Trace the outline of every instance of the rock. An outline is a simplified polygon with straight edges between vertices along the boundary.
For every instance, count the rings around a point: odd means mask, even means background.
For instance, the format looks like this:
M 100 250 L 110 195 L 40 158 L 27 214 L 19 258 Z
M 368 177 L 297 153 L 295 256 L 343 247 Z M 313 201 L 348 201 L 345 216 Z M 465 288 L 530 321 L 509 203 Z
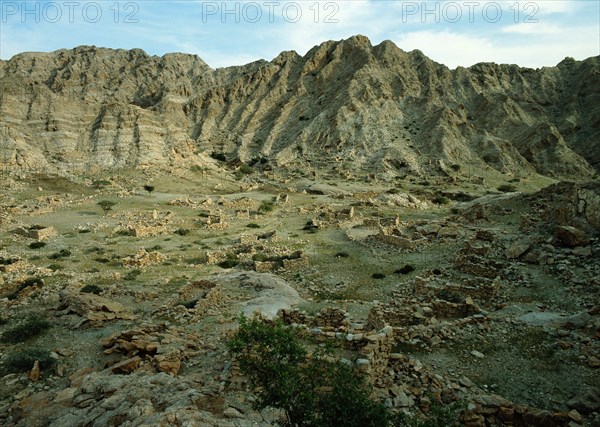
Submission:
M 567 402 L 568 407 L 576 410 L 580 413 L 585 414 L 589 414 L 600 410 L 600 388 L 594 387 L 589 387 L 589 388 L 582 390 L 580 394 L 574 397 Z
M 73 399 L 77 390 L 77 387 L 70 387 L 57 392 L 52 402 L 63 406 L 70 406 Z
M 558 241 L 562 245 L 568 247 L 584 246 L 589 244 L 589 239 L 585 232 L 574 227 L 570 226 L 558 226 L 555 230 L 554 236 Z
M 592 319 L 590 315 L 586 312 L 582 312 L 575 315 L 570 316 L 565 319 L 563 324 L 565 328 L 570 329 L 579 329 L 584 328 L 590 323 Z
M 236 418 L 241 419 L 245 418 L 244 414 L 243 414 L 236 409 L 232 407 L 229 407 L 223 411 L 223 415 L 228 418 Z
M 516 259 L 520 257 L 531 248 L 531 242 L 528 240 L 521 240 L 512 244 L 507 248 L 505 253 L 508 259 Z
M 136 370 L 140 364 L 142 360 L 139 356 L 134 356 L 134 357 L 127 359 L 112 366 L 110 368 L 111 371 L 116 374 L 129 374 Z
M 579 412 L 576 410 L 571 410 L 568 414 L 569 418 L 573 421 L 579 424 L 581 424 L 583 423 L 583 419 Z
M 470 354 L 477 358 L 482 359 L 485 357 L 484 354 L 476 350 L 474 350 L 470 352 Z
M 28 377 L 31 381 L 38 381 L 41 375 L 40 372 L 40 366 L 39 361 L 35 360 L 32 370 L 29 372 Z
M 402 392 L 400 392 L 395 398 L 393 404 L 394 402 L 394 407 L 404 408 L 409 407 L 410 404 L 409 399 L 406 393 Z
M 600 367 L 600 359 L 597 357 L 593 356 L 589 356 L 587 360 L 588 366 L 594 368 L 596 368 Z
M 157 368 L 160 372 L 164 372 L 170 375 L 175 376 L 178 374 L 181 367 L 181 363 L 180 356 L 179 352 L 173 352 L 166 355 L 158 355 L 154 358 Z

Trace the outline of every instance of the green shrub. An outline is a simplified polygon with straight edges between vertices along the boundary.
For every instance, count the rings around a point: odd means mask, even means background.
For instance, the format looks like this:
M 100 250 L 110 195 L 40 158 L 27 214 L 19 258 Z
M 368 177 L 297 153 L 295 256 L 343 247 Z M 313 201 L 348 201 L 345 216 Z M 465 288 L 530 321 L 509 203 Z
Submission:
M 255 172 L 254 167 L 244 164 L 240 166 L 239 170 L 242 174 L 249 175 Z
M 227 160 L 225 154 L 221 152 L 212 152 L 211 155 L 212 158 L 219 161 L 225 162 Z
M 218 262 L 218 266 L 225 269 L 229 269 L 234 267 L 238 265 L 239 263 L 239 261 L 235 259 L 227 259 L 223 261 L 219 263 Z
M 337 252 L 335 255 L 336 258 L 345 258 L 350 257 L 349 253 L 348 253 L 344 251 L 340 251 L 342 252 Z
M 263 212 L 263 213 L 272 211 L 274 208 L 274 203 L 270 201 L 262 201 L 259 207 L 259 212 Z
M 179 305 L 183 306 L 188 309 L 193 309 L 196 305 L 199 300 L 197 299 L 192 299 L 194 300 L 180 302 L 175 305 Z
M 97 203 L 97 205 L 101 207 L 105 212 L 112 210 L 112 207 L 116 205 L 116 202 L 110 201 L 108 200 L 104 200 Z
M 383 279 L 387 276 L 385 274 L 381 273 L 375 273 L 370 276 L 374 279 Z
M 56 361 L 50 356 L 50 351 L 34 348 L 31 348 L 8 354 L 4 361 L 3 371 L 7 373 L 12 373 L 25 372 L 32 369 L 35 361 L 38 361 L 42 370 L 47 370 L 53 367 Z
M 462 167 L 458 164 L 452 164 L 450 167 L 451 169 L 455 171 L 459 171 L 461 168 Z
M 413 265 L 407 264 L 406 265 L 402 267 L 399 269 L 395 270 L 394 274 L 403 274 L 401 275 L 408 274 L 416 269 L 412 266 Z
M 20 324 L 4 332 L 1 337 L 0 341 L 8 343 L 16 343 L 23 342 L 40 334 L 51 327 L 51 323 L 46 320 L 36 316 L 31 316 Z
M 440 289 L 436 294 L 437 298 L 450 302 L 456 303 L 460 303 L 464 301 L 464 297 L 463 299 L 458 293 L 450 291 L 446 289 Z
M 189 234 L 190 232 L 190 230 L 185 228 L 180 228 L 176 230 L 175 233 L 181 236 L 185 236 Z
M 95 180 L 94 182 L 93 180 L 92 186 L 93 188 L 100 189 L 111 185 L 111 182 L 107 180 Z
M 135 269 L 130 271 L 123 276 L 123 279 L 127 281 L 132 281 L 136 279 L 142 272 L 140 269 Z
M 444 205 L 450 203 L 450 199 L 445 196 L 441 195 L 437 196 L 433 199 L 433 202 L 437 204 Z
M 362 377 L 357 376 L 351 368 L 341 363 L 330 361 L 322 351 L 316 351 L 311 360 L 307 362 L 307 351 L 293 330 L 285 327 L 281 322 L 267 323 L 254 319 L 250 321 L 243 317 L 240 320 L 240 327 L 232 340 L 228 342 L 229 349 L 239 362 L 242 373 L 248 376 L 257 393 L 256 405 L 258 409 L 273 407 L 284 411 L 285 417 L 280 424 L 290 426 L 322 427 L 333 426 L 389 426 L 390 417 L 386 407 L 370 399 L 370 391 Z
M 72 252 L 68 249 L 61 249 L 61 250 L 48 256 L 49 259 L 51 259 L 55 260 L 68 257 L 72 255 Z
M 99 295 L 103 290 L 101 287 L 95 284 L 88 284 L 81 288 L 80 292 L 85 293 L 91 293 L 97 295 Z
M 148 192 L 150 195 L 155 189 L 155 187 L 156 186 L 147 184 L 143 186 L 144 190 Z
M 32 242 L 29 244 L 29 248 L 33 249 L 37 249 L 45 247 L 47 245 L 45 242 L 41 241 L 34 241 L 36 242 Z
M 513 192 L 517 190 L 516 186 L 511 184 L 503 184 L 498 187 L 497 188 L 498 191 L 505 192 Z
M 63 270 L 65 267 L 60 264 L 56 263 L 52 263 L 54 264 L 50 264 L 48 267 L 50 270 L 55 271 Z
M 255 223 L 250 223 L 246 225 L 247 228 L 251 228 L 256 229 L 262 227 L 259 224 Z

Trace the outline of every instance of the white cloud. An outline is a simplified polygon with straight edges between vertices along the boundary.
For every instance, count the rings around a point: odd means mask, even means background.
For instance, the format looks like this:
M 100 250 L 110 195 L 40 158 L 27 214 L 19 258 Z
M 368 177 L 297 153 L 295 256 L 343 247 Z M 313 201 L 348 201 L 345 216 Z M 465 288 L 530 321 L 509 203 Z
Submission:
M 599 54 L 599 48 L 597 38 L 598 29 L 594 27 L 568 28 L 553 36 L 533 37 L 526 40 L 522 38 L 511 40 L 503 39 L 499 37 L 484 37 L 446 31 L 417 31 L 398 35 L 394 40 L 398 46 L 404 50 L 419 49 L 432 59 L 453 68 L 460 66 L 470 66 L 480 62 L 513 63 L 523 66 L 535 68 L 546 66 L 553 66 L 568 56 L 581 60 Z
M 506 33 L 521 34 L 554 34 L 563 33 L 564 29 L 559 26 L 551 24 L 537 23 L 520 23 L 508 26 L 502 29 L 502 32 Z

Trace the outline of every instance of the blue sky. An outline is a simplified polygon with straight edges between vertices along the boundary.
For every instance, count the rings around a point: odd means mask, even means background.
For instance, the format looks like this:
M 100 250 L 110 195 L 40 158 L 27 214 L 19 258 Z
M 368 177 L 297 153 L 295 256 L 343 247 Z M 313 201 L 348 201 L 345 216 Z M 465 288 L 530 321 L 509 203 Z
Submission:
M 255 1 L 122 1 L 118 0 L 102 1 L 71 0 L 59 1 L 20 1 L 0 0 L 0 58 L 5 60 L 23 51 L 50 51 L 84 45 L 118 48 L 141 48 L 150 54 L 161 55 L 171 52 L 196 53 L 213 68 L 247 63 L 259 59 L 271 59 L 283 50 L 294 50 L 303 55 L 313 46 L 327 40 L 337 40 L 359 34 L 368 36 L 375 45 L 388 38 L 405 50 L 420 49 L 431 58 L 452 68 L 483 62 L 512 63 L 530 67 L 552 66 L 569 56 L 579 60 L 600 54 L 600 3 L 596 0 L 527 0 L 491 1 L 486 0 L 394 1 L 386 0 L 300 1 L 275 0 Z

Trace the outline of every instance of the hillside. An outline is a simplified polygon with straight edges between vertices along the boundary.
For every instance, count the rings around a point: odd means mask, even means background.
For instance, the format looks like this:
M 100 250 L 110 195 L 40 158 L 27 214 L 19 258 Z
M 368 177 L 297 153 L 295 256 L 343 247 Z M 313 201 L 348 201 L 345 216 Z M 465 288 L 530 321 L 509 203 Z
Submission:
M 271 166 L 285 166 L 289 169 L 322 168 L 321 160 L 335 161 L 335 172 L 348 177 L 360 169 L 384 178 L 445 175 L 459 168 L 466 175 L 497 171 L 509 177 L 537 173 L 555 178 L 588 179 L 600 169 L 600 56 L 579 62 L 568 58 L 553 68 L 531 69 L 511 65 L 483 64 L 452 70 L 427 58 L 420 51 L 404 52 L 388 40 L 374 47 L 364 35 L 337 42 L 329 41 L 313 48 L 303 57 L 292 51 L 281 53 L 271 61 L 259 61 L 243 66 L 213 70 L 195 55 L 169 54 L 162 57 L 150 56 L 138 49 L 127 51 L 84 46 L 50 53 L 23 53 L 0 63 L 0 151 L 4 167 L 24 171 L 87 173 L 133 167 L 174 168 L 214 162 L 209 155 L 217 151 L 246 162 L 265 156 Z

